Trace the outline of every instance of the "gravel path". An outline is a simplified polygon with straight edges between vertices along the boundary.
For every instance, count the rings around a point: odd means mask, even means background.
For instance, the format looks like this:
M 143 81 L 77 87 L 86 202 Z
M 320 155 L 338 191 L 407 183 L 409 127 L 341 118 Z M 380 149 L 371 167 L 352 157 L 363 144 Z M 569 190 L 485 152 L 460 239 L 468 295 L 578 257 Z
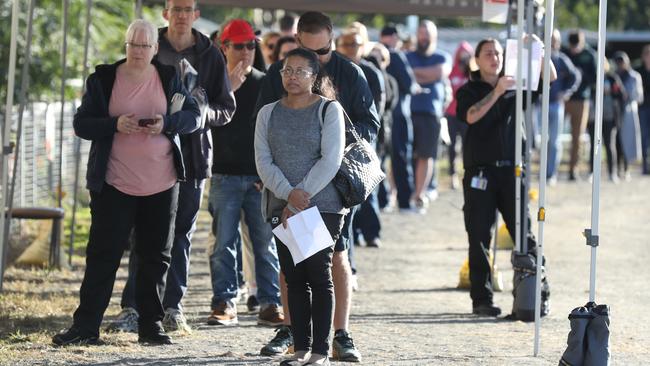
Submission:
M 567 315 L 572 308 L 584 304 L 588 298 L 589 250 L 581 233 L 590 221 L 590 185 L 587 181 L 574 184 L 562 182 L 548 192 L 545 251 L 551 288 L 551 314 L 543 319 L 540 357 L 532 357 L 534 324 L 481 318 L 470 315 L 471 303 L 467 292 L 456 289 L 460 265 L 467 255 L 467 246 L 462 217 L 462 193 L 443 190 L 426 215 L 383 214 L 384 230 L 383 247 L 379 249 L 361 248 L 357 250 L 360 289 L 354 296 L 350 329 L 367 365 L 541 365 L 556 364 L 565 347 L 569 326 Z M 256 326 L 254 314 L 240 314 L 240 325 L 236 327 L 212 327 L 205 325 L 211 293 L 207 258 L 209 217 L 203 212 L 196 236 L 190 288 L 185 304 L 187 314 L 195 330 L 192 335 L 175 338 L 176 344 L 168 347 L 144 347 L 137 344 L 135 335 L 105 335 L 105 346 L 57 349 L 46 344 L 47 337 L 35 337 L 29 342 L 0 341 L 0 354 L 7 355 L 2 364 L 29 365 L 83 364 L 104 365 L 204 365 L 277 365 L 277 359 L 258 356 L 258 350 L 273 336 L 273 330 Z M 643 320 L 647 313 L 644 306 L 650 302 L 646 281 L 650 276 L 648 248 L 650 244 L 650 179 L 635 176 L 633 181 L 616 185 L 606 182 L 602 184 L 601 218 L 601 245 L 598 258 L 597 301 L 612 306 L 610 345 L 613 365 L 646 365 L 650 356 L 650 335 Z M 58 276 L 50 276 L 40 287 L 18 286 L 24 273 L 13 269 L 7 283 L 13 294 L 24 292 L 47 299 L 46 291 L 50 285 L 64 287 L 69 299 L 67 306 L 53 313 L 33 315 L 45 324 L 66 324 L 77 301 L 76 296 L 81 266 L 66 274 L 73 279 L 63 282 Z M 511 308 L 512 273 L 508 251 L 500 250 L 497 256 L 498 265 L 503 274 L 506 290 L 496 294 L 495 301 L 507 313 Z M 125 265 L 120 271 L 113 300 L 107 314 L 109 319 L 118 312 L 119 294 L 124 282 L 125 270 Z

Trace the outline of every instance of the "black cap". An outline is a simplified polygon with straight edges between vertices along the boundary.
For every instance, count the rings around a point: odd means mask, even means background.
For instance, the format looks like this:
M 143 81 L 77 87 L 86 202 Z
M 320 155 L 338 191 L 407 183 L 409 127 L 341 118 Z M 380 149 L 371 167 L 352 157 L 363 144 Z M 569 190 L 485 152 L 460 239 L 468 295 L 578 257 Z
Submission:
M 399 34 L 398 29 L 392 24 L 387 24 L 389 25 L 384 26 L 381 31 L 381 36 L 390 36 L 392 35 Z

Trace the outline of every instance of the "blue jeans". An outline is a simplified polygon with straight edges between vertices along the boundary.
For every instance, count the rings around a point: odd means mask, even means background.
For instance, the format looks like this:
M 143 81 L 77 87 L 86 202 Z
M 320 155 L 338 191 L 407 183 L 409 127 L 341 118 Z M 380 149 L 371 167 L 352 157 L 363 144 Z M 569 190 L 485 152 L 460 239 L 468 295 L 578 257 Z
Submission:
M 263 219 L 261 211 L 261 193 L 255 188 L 254 183 L 259 181 L 259 177 L 215 174 L 211 179 L 211 184 L 209 197 L 211 212 L 213 218 L 212 231 L 216 239 L 213 250 L 209 257 L 213 294 L 211 305 L 213 309 L 221 302 L 230 300 L 236 297 L 239 286 L 237 256 L 241 247 L 240 243 L 239 225 L 242 208 L 245 221 L 248 226 L 255 259 L 256 280 L 258 288 L 257 296 L 260 304 L 280 304 L 279 273 L 279 262 L 276 248 L 270 224 Z
M 562 145 L 558 135 L 563 131 L 564 123 L 564 102 L 551 102 L 549 105 L 549 122 L 548 131 L 549 133 L 547 163 L 547 179 L 556 175 L 561 161 L 562 153 Z
M 181 301 L 187 291 L 189 274 L 191 242 L 192 236 L 196 229 L 196 223 L 201 203 L 205 180 L 190 180 L 179 183 L 177 212 L 175 222 L 173 245 L 171 251 L 171 262 L 167 275 L 164 296 L 162 302 L 164 309 L 172 308 L 182 310 Z M 129 307 L 136 308 L 135 277 L 138 266 L 138 260 L 134 251 L 130 251 L 128 277 L 122 295 L 121 308 Z

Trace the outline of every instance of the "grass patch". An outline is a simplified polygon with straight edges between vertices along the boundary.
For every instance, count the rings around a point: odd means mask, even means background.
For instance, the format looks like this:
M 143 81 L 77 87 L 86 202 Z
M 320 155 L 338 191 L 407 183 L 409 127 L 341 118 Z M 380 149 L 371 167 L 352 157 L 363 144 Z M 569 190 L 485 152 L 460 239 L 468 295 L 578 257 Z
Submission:
M 79 204 L 77 209 L 74 228 L 72 228 L 72 206 L 66 207 L 66 218 L 64 224 L 64 232 L 62 245 L 67 248 L 70 242 L 70 237 L 74 231 L 74 243 L 73 241 L 74 254 L 79 255 L 83 255 L 89 238 L 91 219 L 90 207 L 86 204 Z

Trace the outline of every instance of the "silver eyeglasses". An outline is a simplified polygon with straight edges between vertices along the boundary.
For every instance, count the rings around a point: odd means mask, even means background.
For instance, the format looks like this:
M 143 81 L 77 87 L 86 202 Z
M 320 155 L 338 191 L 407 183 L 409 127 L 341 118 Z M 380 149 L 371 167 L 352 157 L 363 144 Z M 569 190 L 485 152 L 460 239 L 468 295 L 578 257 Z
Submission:
M 291 68 L 285 68 L 287 67 L 280 70 L 279 71 L 283 77 L 290 77 L 294 75 L 299 78 L 305 78 L 309 77 L 314 74 L 313 73 L 312 71 L 306 70 L 299 68 L 295 70 Z
M 153 46 L 154 45 L 146 44 L 139 44 L 131 42 L 126 42 L 125 45 L 129 47 L 134 49 L 138 49 L 147 50 L 152 48 Z

